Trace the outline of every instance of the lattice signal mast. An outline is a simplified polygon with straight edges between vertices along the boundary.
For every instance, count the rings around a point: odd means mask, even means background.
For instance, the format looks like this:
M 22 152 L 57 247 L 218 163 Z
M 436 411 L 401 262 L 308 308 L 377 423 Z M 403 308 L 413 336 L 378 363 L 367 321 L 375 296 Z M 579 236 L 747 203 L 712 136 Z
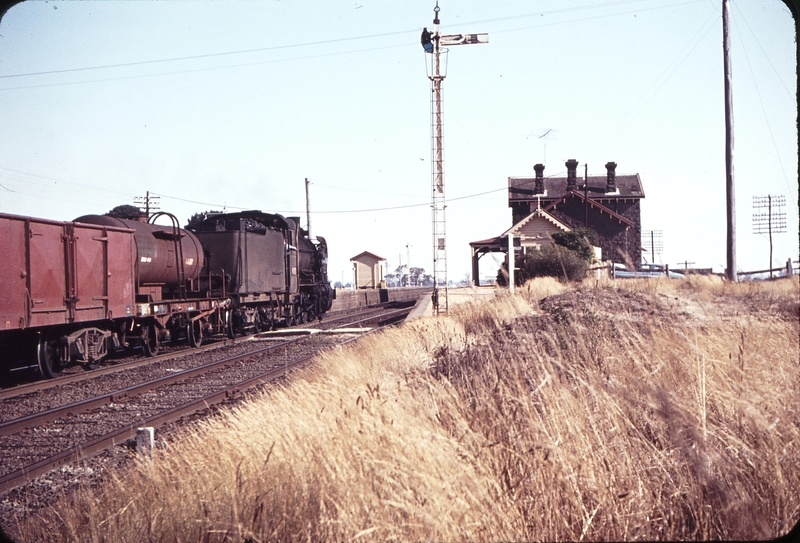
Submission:
M 775 196 L 771 195 L 765 196 L 753 196 L 753 210 L 766 208 L 767 212 L 753 213 L 753 230 L 755 234 L 762 234 L 767 233 L 769 237 L 770 250 L 769 263 L 768 269 L 771 277 L 773 276 L 773 248 L 772 233 L 786 233 L 786 213 L 779 210 L 786 205 L 784 195 Z
M 431 81 L 432 96 L 431 101 L 431 125 L 432 151 L 431 155 L 432 183 L 433 257 L 433 273 L 434 289 L 432 297 L 434 313 L 438 315 L 443 301 L 445 314 L 448 310 L 447 290 L 446 237 L 443 141 L 442 96 L 442 83 L 447 73 L 442 73 L 441 52 L 448 53 L 447 47 L 456 45 L 488 43 L 488 34 L 452 34 L 442 35 L 439 28 L 440 22 L 438 0 L 434 9 L 433 30 L 422 29 L 421 42 L 426 54 L 431 54 L 428 76 Z

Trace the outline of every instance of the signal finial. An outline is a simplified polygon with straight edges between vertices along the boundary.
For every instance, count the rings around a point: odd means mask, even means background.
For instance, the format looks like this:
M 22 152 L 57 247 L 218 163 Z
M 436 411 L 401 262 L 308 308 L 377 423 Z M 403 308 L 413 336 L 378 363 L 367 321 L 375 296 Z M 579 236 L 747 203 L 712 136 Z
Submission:
M 437 25 L 440 24 L 439 18 L 438 16 L 440 9 L 438 5 L 438 0 L 437 0 L 436 5 L 433 11 L 434 11 L 435 15 L 433 22 L 433 23 Z

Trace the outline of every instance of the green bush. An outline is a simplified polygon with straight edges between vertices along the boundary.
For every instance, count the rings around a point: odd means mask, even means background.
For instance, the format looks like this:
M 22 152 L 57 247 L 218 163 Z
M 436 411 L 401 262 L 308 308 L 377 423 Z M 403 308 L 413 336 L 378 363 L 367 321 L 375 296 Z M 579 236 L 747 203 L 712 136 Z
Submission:
M 529 253 L 518 256 L 515 261 L 515 285 L 520 286 L 529 280 L 538 277 L 554 277 L 563 282 L 570 281 L 579 281 L 585 278 L 588 271 L 589 261 L 585 259 L 577 252 L 558 245 L 554 246 L 547 245 L 539 249 L 534 249 Z M 508 286 L 507 264 L 504 262 L 497 275 L 497 284 L 501 286 Z
M 597 244 L 596 234 L 592 230 L 585 228 L 579 228 L 566 232 L 558 232 L 551 235 L 556 244 L 577 253 L 582 258 L 590 263 L 594 258 L 594 251 L 593 247 Z

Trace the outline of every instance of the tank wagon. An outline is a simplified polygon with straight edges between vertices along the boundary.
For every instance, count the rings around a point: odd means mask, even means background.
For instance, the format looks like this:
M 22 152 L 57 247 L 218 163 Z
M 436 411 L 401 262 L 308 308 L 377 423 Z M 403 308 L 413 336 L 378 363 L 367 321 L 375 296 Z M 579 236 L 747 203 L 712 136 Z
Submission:
M 156 355 L 162 342 L 185 340 L 198 347 L 208 335 L 225 334 L 231 337 L 253 330 L 259 331 L 319 318 L 330 308 L 336 292 L 327 283 L 327 245 L 322 237 L 313 242 L 298 225 L 299 220 L 255 211 L 214 216 L 183 230 L 174 216 L 160 212 L 145 223 L 102 215 L 86 215 L 69 223 L 0 213 L 0 330 L 0 370 L 37 364 L 44 377 L 57 377 L 68 364 L 82 364 L 91 370 L 109 353 L 139 346 L 149 356 Z M 171 225 L 154 224 L 162 216 L 171 220 Z

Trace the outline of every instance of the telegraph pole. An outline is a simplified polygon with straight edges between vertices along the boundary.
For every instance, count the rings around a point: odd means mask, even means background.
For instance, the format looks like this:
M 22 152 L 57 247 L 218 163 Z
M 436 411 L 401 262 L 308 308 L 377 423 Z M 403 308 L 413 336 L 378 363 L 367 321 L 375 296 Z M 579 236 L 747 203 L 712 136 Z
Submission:
M 767 233 L 769 237 L 770 252 L 769 253 L 769 265 L 768 267 L 771 279 L 773 276 L 773 244 L 772 233 L 786 233 L 786 213 L 779 210 L 785 206 L 785 195 L 776 196 L 768 195 L 764 197 L 753 196 L 753 209 L 767 209 L 767 213 L 753 213 L 753 221 L 754 233 L 759 234 Z
M 305 189 L 306 203 L 307 225 L 307 234 L 309 239 L 311 239 L 310 214 L 309 190 L 309 185 L 310 183 L 308 178 L 305 178 Z
M 407 243 L 406 245 L 407 253 L 407 264 L 408 274 L 409 280 L 407 286 L 411 287 L 410 274 L 410 249 L 411 245 Z
M 142 210 L 142 208 L 148 220 L 152 213 L 154 213 L 160 209 L 159 202 L 160 204 L 160 196 L 156 195 L 150 195 L 149 191 L 146 191 L 146 196 L 144 197 L 134 196 L 134 204 Z
M 488 43 L 488 34 L 462 34 L 442 35 L 439 28 L 440 22 L 438 0 L 434 9 L 433 30 L 429 31 L 425 27 L 422 32 L 421 43 L 426 53 L 431 54 L 431 70 L 428 76 L 431 81 L 432 89 L 431 117 L 432 145 L 432 180 L 433 262 L 433 273 L 434 289 L 432 297 L 434 313 L 438 315 L 443 301 L 444 313 L 448 312 L 447 285 L 445 200 L 444 181 L 443 135 L 442 102 L 442 83 L 445 76 L 441 69 L 441 52 L 447 53 L 447 46 L 467 44 Z
M 735 203 L 734 182 L 733 153 L 734 136 L 733 131 L 733 105 L 732 101 L 729 26 L 729 0 L 722 0 L 723 40 L 724 86 L 725 101 L 726 179 L 727 238 L 727 266 L 726 275 L 729 280 L 734 282 L 738 280 L 736 268 Z

